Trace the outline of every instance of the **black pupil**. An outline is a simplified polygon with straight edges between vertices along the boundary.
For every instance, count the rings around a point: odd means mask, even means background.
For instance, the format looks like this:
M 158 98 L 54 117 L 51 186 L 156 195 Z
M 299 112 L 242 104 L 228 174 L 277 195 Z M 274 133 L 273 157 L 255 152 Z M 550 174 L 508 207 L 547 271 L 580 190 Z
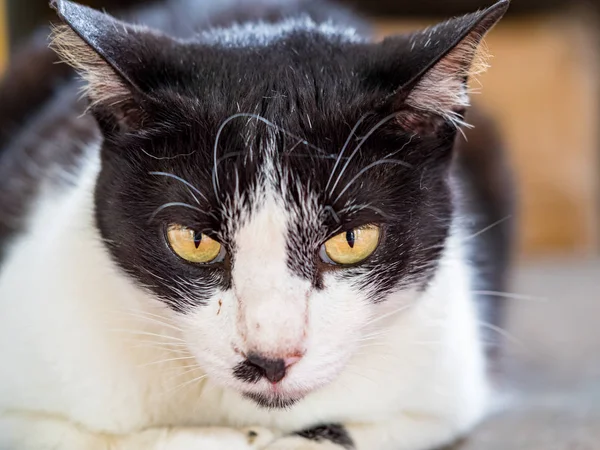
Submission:
M 194 231 L 194 243 L 197 250 L 202 240 L 202 234 L 203 233 Z
M 346 232 L 346 238 L 347 242 L 351 249 L 352 248 L 353 248 L 355 244 L 355 235 L 354 230 L 352 230 Z

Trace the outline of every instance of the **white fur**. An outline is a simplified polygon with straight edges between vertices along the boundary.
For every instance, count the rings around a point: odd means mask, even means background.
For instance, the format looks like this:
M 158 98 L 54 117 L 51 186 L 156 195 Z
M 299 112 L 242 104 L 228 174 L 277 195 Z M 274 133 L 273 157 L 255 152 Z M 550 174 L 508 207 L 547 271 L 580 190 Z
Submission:
M 32 215 L 27 232 L 14 244 L 0 274 L 0 449 L 119 450 L 259 449 L 278 436 L 322 423 L 344 423 L 360 450 L 415 450 L 433 448 L 469 430 L 484 414 L 488 393 L 474 307 L 469 290 L 469 270 L 461 252 L 459 238 L 452 238 L 432 286 L 423 294 L 402 290 L 376 306 L 348 284 L 327 277 L 325 290 L 317 292 L 287 268 L 285 261 L 286 212 L 274 189 L 267 189 L 265 199 L 239 230 L 239 250 L 233 275 L 235 291 L 217 293 L 212 301 L 187 316 L 175 314 L 116 268 L 93 226 L 92 191 L 98 168 L 98 158 L 92 158 L 78 185 L 61 192 L 46 189 Z M 292 395 L 308 393 L 307 397 L 289 410 L 266 410 L 243 398 L 238 390 L 267 391 L 272 388 L 266 381 L 250 387 L 232 377 L 231 368 L 243 358 L 234 349 L 278 355 L 302 351 L 305 357 L 293 367 L 278 389 Z M 327 449 L 336 447 L 283 436 L 267 449 Z M 259 439 L 250 444 L 241 427 L 260 426 Z

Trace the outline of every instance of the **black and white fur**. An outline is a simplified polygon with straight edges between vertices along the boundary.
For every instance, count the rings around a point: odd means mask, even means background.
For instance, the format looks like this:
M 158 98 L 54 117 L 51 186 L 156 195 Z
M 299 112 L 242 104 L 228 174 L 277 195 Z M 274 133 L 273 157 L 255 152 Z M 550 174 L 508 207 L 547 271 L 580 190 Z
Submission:
M 473 224 L 485 222 L 467 215 L 461 190 L 470 185 L 456 165 L 455 138 L 468 106 L 467 78 L 476 71 L 477 48 L 483 36 L 503 15 L 508 2 L 408 35 L 370 42 L 346 11 L 311 1 L 264 2 L 237 8 L 225 3 L 198 11 L 198 2 L 179 0 L 141 12 L 136 20 L 156 27 L 129 24 L 65 0 L 53 4 L 65 25 L 54 29 L 53 48 L 82 75 L 83 83 L 47 62 L 48 80 L 39 79 L 45 94 L 26 93 L 32 107 L 1 106 L 0 193 L 0 450 L 121 450 L 254 449 L 285 450 L 424 450 L 448 443 L 467 432 L 486 415 L 490 394 L 474 289 L 496 289 L 478 282 L 478 269 L 470 265 Z M 341 231 L 376 222 L 384 233 L 377 251 L 363 263 L 347 268 L 326 264 L 318 257 L 322 242 Z M 228 253 L 222 262 L 202 266 L 186 263 L 169 250 L 164 231 L 172 222 L 189 226 L 220 241 Z M 280 383 L 269 383 L 248 356 L 262 355 L 272 361 L 294 359 Z M 0 86 L 0 97 L 15 99 L 6 87 L 20 82 L 16 68 Z

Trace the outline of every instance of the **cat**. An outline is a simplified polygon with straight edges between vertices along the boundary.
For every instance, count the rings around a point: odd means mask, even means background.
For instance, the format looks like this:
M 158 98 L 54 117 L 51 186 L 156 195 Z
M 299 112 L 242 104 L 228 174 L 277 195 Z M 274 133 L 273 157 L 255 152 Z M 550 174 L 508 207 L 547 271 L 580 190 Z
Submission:
M 38 41 L 14 61 L 0 86 L 0 358 L 0 450 L 251 450 L 424 450 L 447 444 L 468 433 L 489 411 L 491 391 L 479 318 L 482 303 L 477 291 L 501 290 L 506 274 L 508 238 L 503 226 L 496 246 L 485 242 L 482 227 L 501 223 L 509 204 L 486 194 L 487 170 L 497 173 L 503 164 L 485 164 L 485 157 L 495 145 L 486 132 L 469 144 L 467 79 L 486 65 L 478 49 L 484 36 L 506 12 L 508 0 L 417 32 L 374 41 L 361 20 L 339 6 L 309 0 L 259 1 L 251 3 L 174 0 L 129 14 L 130 23 L 66 0 L 51 3 L 63 24 L 54 27 L 50 51 Z M 52 50 L 77 71 L 54 63 Z M 486 203 L 479 211 L 468 205 Z

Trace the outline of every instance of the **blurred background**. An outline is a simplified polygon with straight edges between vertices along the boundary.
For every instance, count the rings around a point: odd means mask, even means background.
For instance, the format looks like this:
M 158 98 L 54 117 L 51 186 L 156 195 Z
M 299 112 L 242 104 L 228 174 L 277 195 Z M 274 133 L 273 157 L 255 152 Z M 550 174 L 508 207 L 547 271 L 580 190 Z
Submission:
M 519 193 L 519 212 L 512 218 L 518 229 L 517 258 L 511 292 L 489 294 L 509 300 L 506 327 L 494 331 L 505 347 L 504 384 L 508 408 L 479 430 L 461 449 L 484 450 L 528 449 L 545 450 L 600 450 L 600 149 L 599 132 L 600 42 L 598 38 L 600 1 L 552 0 L 513 0 L 509 14 L 489 36 L 487 43 L 493 57 L 491 70 L 479 78 L 483 92 L 474 99 L 495 117 L 502 132 L 516 175 Z M 491 4 L 494 0 L 346 0 L 348 4 L 371 17 L 377 33 L 381 36 L 419 28 L 450 16 L 472 11 Z M 11 54 L 32 31 L 54 17 L 45 0 L 0 0 L 0 72 Z M 124 4 L 118 0 L 79 1 L 111 12 Z

